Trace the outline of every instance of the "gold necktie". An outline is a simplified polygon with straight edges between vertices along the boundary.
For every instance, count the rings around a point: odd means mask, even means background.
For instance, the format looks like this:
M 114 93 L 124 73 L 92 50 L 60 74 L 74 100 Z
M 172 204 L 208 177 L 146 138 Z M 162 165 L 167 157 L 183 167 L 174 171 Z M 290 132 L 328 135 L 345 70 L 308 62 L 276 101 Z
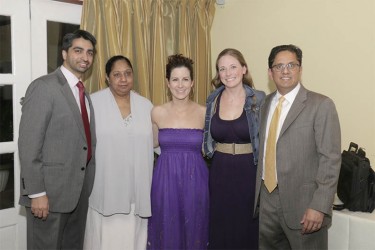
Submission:
M 266 187 L 270 193 L 275 189 L 277 185 L 276 180 L 276 139 L 278 124 L 283 102 L 285 99 L 285 97 L 281 96 L 278 103 L 276 108 L 273 114 L 269 128 L 266 148 L 265 165 L 264 182 Z

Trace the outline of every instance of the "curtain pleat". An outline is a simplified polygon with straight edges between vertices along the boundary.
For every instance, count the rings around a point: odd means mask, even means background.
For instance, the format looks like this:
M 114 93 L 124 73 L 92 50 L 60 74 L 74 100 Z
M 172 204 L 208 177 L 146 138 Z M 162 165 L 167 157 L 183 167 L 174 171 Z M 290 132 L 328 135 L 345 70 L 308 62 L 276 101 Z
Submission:
M 165 66 L 169 55 L 180 53 L 193 59 L 194 63 L 195 82 L 194 91 L 194 100 L 204 105 L 208 94 L 212 89 L 210 83 L 212 77 L 211 72 L 211 45 L 210 32 L 215 11 L 215 0 L 90 0 L 84 1 L 81 22 L 81 28 L 91 32 L 97 39 L 97 51 L 93 65 L 90 71 L 85 74 L 86 89 L 92 93 L 106 87 L 105 80 L 105 64 L 110 57 L 121 54 L 129 58 L 133 64 L 135 80 L 134 89 L 142 95 L 148 98 L 156 105 L 167 102 L 167 89 L 165 75 Z

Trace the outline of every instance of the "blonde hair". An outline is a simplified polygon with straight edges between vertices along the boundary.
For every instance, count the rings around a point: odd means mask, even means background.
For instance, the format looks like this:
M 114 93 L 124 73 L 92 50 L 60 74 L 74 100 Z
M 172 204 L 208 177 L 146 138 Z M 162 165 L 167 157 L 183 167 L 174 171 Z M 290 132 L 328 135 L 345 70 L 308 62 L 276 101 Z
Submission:
M 218 56 L 216 62 L 216 74 L 214 78 L 212 79 L 211 84 L 216 88 L 217 88 L 223 85 L 223 84 L 220 79 L 219 72 L 218 62 L 221 58 L 222 57 L 226 55 L 229 55 L 237 59 L 242 67 L 244 66 L 246 67 L 246 71 L 244 75 L 243 74 L 243 78 L 242 82 L 252 88 L 254 88 L 254 84 L 251 76 L 246 62 L 241 52 L 235 49 L 231 48 L 227 48 L 222 51 Z

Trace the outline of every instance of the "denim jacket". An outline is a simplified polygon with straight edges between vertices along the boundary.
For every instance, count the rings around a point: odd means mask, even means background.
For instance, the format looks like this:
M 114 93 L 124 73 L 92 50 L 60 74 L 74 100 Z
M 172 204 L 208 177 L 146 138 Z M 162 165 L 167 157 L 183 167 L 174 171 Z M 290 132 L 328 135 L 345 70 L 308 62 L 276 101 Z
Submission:
M 243 84 L 246 91 L 246 99 L 244 107 L 249 127 L 249 132 L 253 149 L 254 161 L 255 166 L 258 160 L 259 140 L 259 119 L 260 105 L 263 100 L 266 94 L 262 91 L 255 90 L 248 86 L 248 85 Z M 210 158 L 213 156 L 216 142 L 212 138 L 210 130 L 211 126 L 211 119 L 214 114 L 215 110 L 216 102 L 218 95 L 224 90 L 225 86 L 221 86 L 215 90 L 211 93 L 207 99 L 206 106 L 207 108 L 205 117 L 204 140 L 203 150 L 205 155 Z M 255 94 L 255 101 L 253 98 Z

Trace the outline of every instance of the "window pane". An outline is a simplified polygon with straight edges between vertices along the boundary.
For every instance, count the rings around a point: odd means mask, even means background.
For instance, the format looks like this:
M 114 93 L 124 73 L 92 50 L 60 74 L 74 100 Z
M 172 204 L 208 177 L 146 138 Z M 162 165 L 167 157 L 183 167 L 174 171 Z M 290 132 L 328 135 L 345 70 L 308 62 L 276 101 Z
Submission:
M 62 64 L 63 60 L 62 59 L 61 47 L 61 43 L 63 36 L 67 33 L 69 33 L 79 29 L 79 25 L 72 24 L 47 21 L 47 43 L 48 49 L 47 47 L 48 65 L 48 70 L 47 68 L 48 74 L 52 72 L 58 67 Z
M 1 16 L 0 14 L 0 73 L 12 73 L 12 63 L 11 44 L 11 21 L 9 16 Z
M 5 154 L 1 154 L 0 157 L 0 209 L 2 209 L 14 207 L 14 154 L 12 153 L 9 153 Z
M 0 85 L 0 142 L 14 141 L 13 140 L 13 104 L 12 85 Z

